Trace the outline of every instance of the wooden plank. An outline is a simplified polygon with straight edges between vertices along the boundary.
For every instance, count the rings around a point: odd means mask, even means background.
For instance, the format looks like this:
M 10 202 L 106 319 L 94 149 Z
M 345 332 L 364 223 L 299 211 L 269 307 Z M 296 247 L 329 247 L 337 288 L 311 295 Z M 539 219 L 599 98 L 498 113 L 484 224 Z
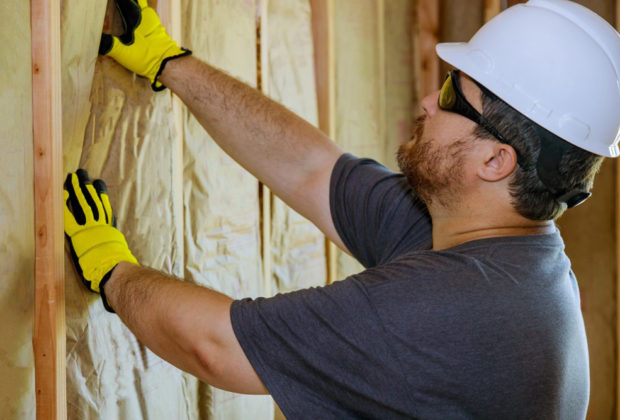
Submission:
M 335 140 L 335 55 L 334 32 L 334 9 L 333 0 L 310 0 L 312 15 L 312 23 L 314 47 L 314 60 L 319 120 L 319 128 L 331 138 Z M 337 248 L 335 244 L 326 239 L 327 279 L 328 284 L 337 280 Z
M 439 21 L 442 22 L 439 31 L 439 38 L 440 42 L 464 42 L 469 41 L 472 37 L 484 23 L 485 13 L 485 6 L 486 0 L 470 0 L 466 2 L 459 0 L 440 0 L 440 6 Z M 440 69 L 440 75 L 442 79 L 451 66 L 441 60 Z M 444 22 L 450 22 L 449 26 L 442 23 Z
M 272 276 L 271 233 L 272 225 L 271 221 L 272 213 L 271 208 L 272 194 L 269 188 L 261 182 L 260 187 L 261 207 L 262 257 L 263 269 L 263 292 L 264 296 L 272 296 L 273 292 L 272 285 Z M 259 0 L 257 3 L 258 10 L 257 23 L 257 88 L 262 91 L 265 95 L 269 95 L 268 83 L 264 83 L 262 79 L 262 69 L 266 68 L 268 57 L 267 52 L 268 46 L 266 42 L 267 38 L 264 34 L 267 30 L 268 20 L 268 0 Z
M 439 88 L 441 78 L 439 60 L 435 52 L 435 46 L 439 41 L 439 2 L 436 0 L 418 0 L 417 23 L 418 32 L 417 47 L 414 52 L 416 56 L 414 61 L 419 69 L 420 79 L 420 85 L 419 98 L 423 98 Z
M 333 138 L 335 133 L 334 128 L 335 92 L 334 88 L 335 72 L 333 17 L 333 0 L 310 0 L 312 13 L 312 21 L 314 48 L 314 55 L 315 77 L 318 104 L 319 122 L 319 128 L 329 136 Z
M 414 120 L 423 111 L 419 106 L 419 92 L 416 74 L 416 69 L 413 62 L 415 48 L 414 41 L 417 36 L 414 22 L 416 14 L 417 2 L 413 0 L 389 0 L 384 3 L 384 27 L 389 29 L 383 31 L 385 55 L 385 135 L 385 149 L 386 163 L 391 170 L 399 171 L 395 157 L 398 147 L 402 144 L 410 140 Z
M 378 73 L 379 78 L 378 95 L 379 108 L 378 129 L 378 134 L 384 145 L 384 156 L 386 156 L 385 162 L 387 165 L 387 156 L 394 153 L 388 149 L 387 129 L 386 126 L 387 117 L 386 113 L 387 93 L 386 58 L 385 37 L 386 39 L 385 29 L 386 25 L 385 20 L 385 0 L 376 0 L 377 31 Z
M 616 184 L 615 201 L 615 255 L 616 265 L 620 260 L 620 245 L 619 241 L 620 237 L 620 165 L 616 165 L 615 170 L 615 180 Z M 616 276 L 616 306 L 615 310 L 616 314 L 616 324 L 615 329 L 616 337 L 616 350 L 620 348 L 620 271 L 616 268 L 615 272 Z M 618 402 L 620 402 L 620 352 L 616 351 L 615 356 L 616 368 L 615 372 L 616 392 L 616 415 L 616 419 L 620 420 L 620 409 L 618 406 Z M 618 28 L 620 25 L 620 20 L 616 19 Z M 617 7 L 620 7 L 620 1 L 617 0 Z
M 494 17 L 501 11 L 502 1 L 500 0 L 485 0 L 484 7 L 484 21 L 487 22 Z
M 60 4 L 59 0 L 31 0 L 33 104 L 34 185 L 35 229 L 35 319 L 33 339 L 37 415 L 37 419 L 66 419 L 66 400 L 65 361 L 66 355 L 63 248 L 62 185 L 62 138 L 61 95 Z
M 616 329 L 615 327 L 616 336 L 616 369 L 615 373 L 616 377 L 616 400 L 615 405 L 616 419 L 620 420 L 620 407 L 617 406 L 620 401 L 620 353 L 617 349 L 620 349 L 620 271 L 616 266 Z M 615 235 L 616 245 L 615 249 L 616 253 L 616 265 L 620 260 L 620 165 L 616 164 L 615 172 L 616 176 L 615 209 Z M 615 0 L 615 28 L 620 31 L 620 0 Z

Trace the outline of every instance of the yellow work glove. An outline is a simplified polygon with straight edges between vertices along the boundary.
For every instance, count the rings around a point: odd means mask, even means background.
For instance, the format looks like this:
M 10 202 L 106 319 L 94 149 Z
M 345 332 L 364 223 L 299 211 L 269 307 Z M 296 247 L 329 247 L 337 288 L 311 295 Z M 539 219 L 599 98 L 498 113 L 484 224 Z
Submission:
M 157 80 L 169 60 L 191 54 L 191 51 L 178 46 L 167 33 L 154 9 L 148 6 L 147 0 L 114 0 L 123 21 L 124 33 L 118 37 L 103 33 L 98 54 L 107 55 L 113 58 L 124 67 L 141 76 L 147 77 L 151 82 L 152 89 L 156 91 L 162 90 L 166 87 Z
M 112 211 L 105 184 L 102 180 L 97 180 L 92 184 L 85 170 L 80 169 L 75 173 L 71 173 L 67 176 L 64 187 L 64 227 L 66 236 L 69 241 L 72 258 L 77 271 L 82 281 L 90 290 L 101 294 L 104 306 L 109 312 L 114 312 L 107 302 L 103 288 L 117 264 L 121 262 L 127 262 L 139 265 L 137 259 L 133 256 L 123 235 L 115 226 L 115 219 Z

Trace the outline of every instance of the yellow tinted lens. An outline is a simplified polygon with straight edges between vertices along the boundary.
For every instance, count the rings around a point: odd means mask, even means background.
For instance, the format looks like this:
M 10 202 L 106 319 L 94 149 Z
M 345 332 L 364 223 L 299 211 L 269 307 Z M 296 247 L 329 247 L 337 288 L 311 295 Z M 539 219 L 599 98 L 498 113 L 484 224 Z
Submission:
M 451 75 L 448 75 L 441 89 L 439 97 L 439 104 L 440 108 L 445 109 L 451 109 L 454 105 L 456 101 L 456 97 L 452 82 Z

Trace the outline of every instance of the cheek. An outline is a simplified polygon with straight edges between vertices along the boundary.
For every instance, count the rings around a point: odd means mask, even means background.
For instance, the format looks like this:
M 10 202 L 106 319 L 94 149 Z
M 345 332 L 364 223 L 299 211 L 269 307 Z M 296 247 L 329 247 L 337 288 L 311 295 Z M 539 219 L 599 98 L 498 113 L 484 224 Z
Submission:
M 432 125 L 429 125 L 429 133 L 432 129 L 434 140 L 436 145 L 442 147 L 449 147 L 460 140 L 468 138 L 472 135 L 477 124 L 460 115 L 451 112 L 443 111 L 442 113 L 437 115 Z

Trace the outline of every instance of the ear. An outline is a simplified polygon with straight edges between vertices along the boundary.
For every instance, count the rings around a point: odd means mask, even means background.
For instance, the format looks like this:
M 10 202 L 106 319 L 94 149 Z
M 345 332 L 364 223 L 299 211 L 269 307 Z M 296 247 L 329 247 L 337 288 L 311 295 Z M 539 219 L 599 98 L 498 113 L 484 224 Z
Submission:
M 489 182 L 497 182 L 507 177 L 512 174 L 516 167 L 517 163 L 516 153 L 514 149 L 509 145 L 494 141 L 483 141 L 481 145 L 482 152 L 478 167 L 477 174 L 482 180 Z

